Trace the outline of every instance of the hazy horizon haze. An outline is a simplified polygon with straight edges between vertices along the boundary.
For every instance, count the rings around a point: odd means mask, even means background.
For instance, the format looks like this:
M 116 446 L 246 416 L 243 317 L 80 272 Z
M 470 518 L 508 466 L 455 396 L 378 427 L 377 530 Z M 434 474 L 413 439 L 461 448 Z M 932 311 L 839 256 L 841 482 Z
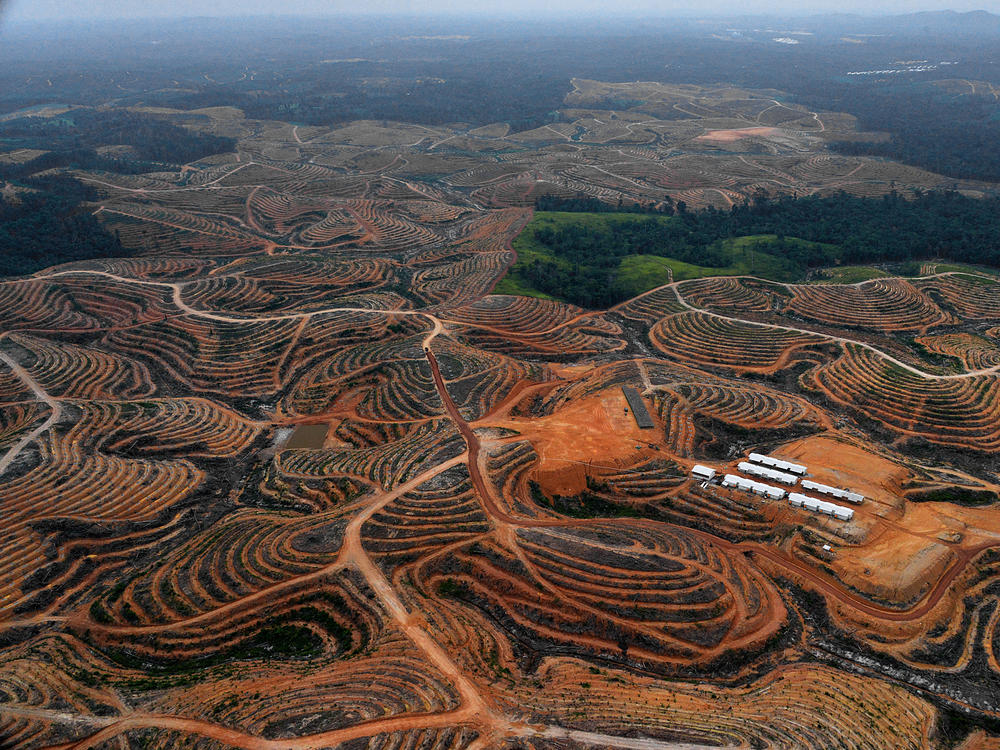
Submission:
M 662 2 L 640 0 L 616 5 L 612 14 L 600 0 L 552 0 L 542 9 L 528 0 L 508 0 L 492 3 L 451 0 L 371 0 L 363 5 L 342 1 L 292 0 L 282 3 L 277 13 L 275 3 L 263 0 L 175 0 L 171 3 L 137 4 L 128 0 L 92 0 L 80 3 L 69 0 L 0 0 L 0 20 L 7 22 L 27 22 L 34 21 L 208 17 L 389 14 L 394 15 L 427 15 L 431 14 L 485 16 L 582 16 L 689 16 L 765 15 L 804 16 L 825 13 L 855 13 L 871 16 L 903 14 L 912 12 L 953 10 L 959 12 L 982 10 L 994 13 L 1000 12 L 1000 0 L 985 2 L 981 0 L 887 0 L 876 5 L 859 0 L 808 0 L 804 2 L 753 0 L 734 2 L 730 0 L 708 0 L 695 4 L 673 0 Z

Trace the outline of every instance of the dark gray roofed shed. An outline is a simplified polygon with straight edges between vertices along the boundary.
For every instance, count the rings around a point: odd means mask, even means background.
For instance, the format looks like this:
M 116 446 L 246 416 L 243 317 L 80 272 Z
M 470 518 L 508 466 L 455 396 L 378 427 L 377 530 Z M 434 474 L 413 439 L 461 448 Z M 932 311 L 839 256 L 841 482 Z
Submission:
M 654 423 L 640 394 L 633 387 L 627 386 L 622 386 L 622 390 L 631 410 L 637 425 L 641 428 L 645 429 L 655 427 Z

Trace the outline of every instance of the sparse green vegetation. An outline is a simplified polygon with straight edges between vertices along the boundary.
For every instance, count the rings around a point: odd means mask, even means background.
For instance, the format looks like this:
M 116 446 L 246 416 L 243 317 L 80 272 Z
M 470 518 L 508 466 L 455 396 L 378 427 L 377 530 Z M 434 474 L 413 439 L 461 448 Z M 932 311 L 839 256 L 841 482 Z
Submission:
M 588 489 L 575 496 L 556 495 L 550 499 L 536 482 L 530 480 L 529 485 L 533 500 L 540 505 L 551 508 L 560 513 L 576 518 L 625 517 L 633 518 L 642 516 L 636 508 L 627 504 L 614 502 L 597 493 L 603 490 L 608 490 L 607 486 L 588 478 Z
M 1000 270 L 984 266 L 954 263 L 934 263 L 934 273 L 940 274 L 943 273 L 956 272 L 970 274 L 987 274 L 995 277 L 1000 275 Z
M 228 648 L 205 656 L 174 661 L 154 663 L 123 648 L 111 648 L 106 653 L 111 659 L 122 666 L 151 672 L 154 677 L 185 675 L 202 672 L 208 668 L 232 661 L 275 658 L 302 658 L 318 654 L 322 649 L 322 640 L 311 630 L 303 625 L 287 623 L 288 617 L 282 617 L 245 639 Z
M 876 278 L 889 277 L 889 272 L 870 266 L 844 266 L 834 268 L 822 269 L 818 271 L 809 279 L 809 283 L 826 284 L 852 284 Z
M 459 597 L 464 591 L 464 585 L 457 581 L 451 578 L 445 578 L 438 583 L 437 590 L 438 594 L 442 597 L 453 598 Z
M 996 503 L 1000 500 L 996 492 L 985 490 L 977 490 L 956 486 L 952 486 L 913 494 L 908 496 L 908 500 L 916 502 L 947 502 L 970 507 L 984 506 Z

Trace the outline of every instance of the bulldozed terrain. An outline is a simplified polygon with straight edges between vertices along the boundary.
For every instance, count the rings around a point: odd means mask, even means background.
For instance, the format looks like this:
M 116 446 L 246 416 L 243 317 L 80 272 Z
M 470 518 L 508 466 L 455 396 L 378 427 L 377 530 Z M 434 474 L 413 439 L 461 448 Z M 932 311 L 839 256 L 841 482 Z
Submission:
M 238 151 L 157 173 L 76 172 L 101 198 L 88 207 L 132 255 L 75 262 L 0 281 L 0 743 L 5 748 L 621 748 L 929 748 L 996 746 L 1000 713 L 1000 278 L 984 270 L 926 262 L 913 277 L 876 269 L 867 280 L 838 284 L 833 271 L 796 284 L 743 275 L 670 281 L 608 310 L 589 310 L 551 299 L 491 293 L 516 260 L 511 246 L 540 195 L 622 202 L 683 201 L 689 210 L 729 207 L 759 194 L 876 196 L 941 186 L 980 196 L 993 186 L 954 180 L 890 161 L 834 155 L 827 141 L 862 138 L 850 116 L 783 104 L 780 91 L 576 80 L 558 123 L 515 134 L 504 124 L 476 128 L 365 121 L 329 128 L 253 120 L 223 106 L 195 112 L 185 126 L 238 140 Z M 689 477 L 696 462 L 730 473 L 751 450 L 806 464 L 811 479 L 865 495 L 848 522 Z M 621 387 L 636 388 L 655 423 L 639 428 Z

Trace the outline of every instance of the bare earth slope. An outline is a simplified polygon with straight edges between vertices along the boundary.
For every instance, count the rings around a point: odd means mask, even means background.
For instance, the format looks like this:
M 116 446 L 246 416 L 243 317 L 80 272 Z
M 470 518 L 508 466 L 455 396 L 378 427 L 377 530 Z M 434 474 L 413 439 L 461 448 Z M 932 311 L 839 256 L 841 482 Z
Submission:
M 206 110 L 215 131 L 239 136 L 239 152 L 159 174 L 78 174 L 103 196 L 92 209 L 135 255 L 59 266 L 0 285 L 0 746 L 14 748 L 467 748 L 936 747 L 958 713 L 989 729 L 1000 720 L 1000 528 L 997 506 L 916 501 L 929 490 L 1000 492 L 1000 281 L 971 270 L 835 284 L 778 285 L 743 276 L 674 282 L 603 312 L 552 301 L 490 294 L 515 258 L 510 246 L 540 194 L 642 200 L 669 194 L 693 207 L 730 205 L 760 189 L 800 195 L 845 190 L 864 196 L 953 182 L 899 164 L 831 155 L 824 140 L 854 131 L 849 117 L 782 105 L 779 92 L 579 81 L 561 123 L 525 133 L 364 122 L 328 129 L 247 120 L 233 109 Z M 807 464 L 812 479 L 865 495 L 849 522 L 687 477 L 696 462 L 730 473 L 751 449 Z M 621 386 L 637 388 L 656 424 L 643 431 L 628 412 Z M 646 102 L 623 112 L 602 106 L 616 98 Z

